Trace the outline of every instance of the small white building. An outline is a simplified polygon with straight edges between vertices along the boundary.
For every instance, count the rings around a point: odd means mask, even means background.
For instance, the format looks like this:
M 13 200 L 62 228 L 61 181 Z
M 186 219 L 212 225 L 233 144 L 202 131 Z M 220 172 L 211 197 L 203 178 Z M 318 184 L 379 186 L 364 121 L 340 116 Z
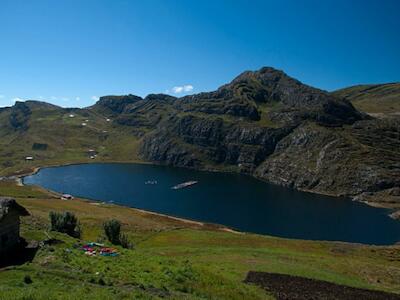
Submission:
M 35 159 L 31 156 L 27 156 L 26 158 L 25 156 L 25 161 L 32 161 Z
M 62 195 L 61 196 L 61 200 L 73 200 L 74 198 L 72 195 L 68 194 L 64 194 Z

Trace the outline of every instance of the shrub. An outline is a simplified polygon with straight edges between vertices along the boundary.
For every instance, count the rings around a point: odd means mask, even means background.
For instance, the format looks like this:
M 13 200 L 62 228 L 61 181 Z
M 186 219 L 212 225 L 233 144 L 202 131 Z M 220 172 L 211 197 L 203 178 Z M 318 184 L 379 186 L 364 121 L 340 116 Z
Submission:
M 124 248 L 131 249 L 133 248 L 133 244 L 129 241 L 128 236 L 125 234 L 121 233 L 119 238 L 120 240 L 120 245 Z
M 81 229 L 77 218 L 73 213 L 69 212 L 60 213 L 52 211 L 49 214 L 49 216 L 51 224 L 51 230 L 60 232 L 65 233 L 71 236 L 80 238 L 81 233 Z
M 103 278 L 101 278 L 98 280 L 98 284 L 104 286 L 106 284 Z
M 80 222 L 78 220 L 76 227 L 75 233 L 75 237 L 80 238 L 81 238 L 83 232 L 82 227 Z
M 130 242 L 127 235 L 122 233 L 121 232 L 121 225 L 120 221 L 113 219 L 109 221 L 108 221 L 103 224 L 104 231 L 106 236 L 111 243 L 115 245 L 120 245 L 125 248 L 132 248 L 133 246 Z
M 27 284 L 31 284 L 33 282 L 30 276 L 29 275 L 25 275 L 23 280 L 25 284 L 26 283 Z
M 106 221 L 103 225 L 104 230 L 105 234 L 110 242 L 113 244 L 120 244 L 120 233 L 121 223 L 117 220 L 113 219 L 109 221 Z

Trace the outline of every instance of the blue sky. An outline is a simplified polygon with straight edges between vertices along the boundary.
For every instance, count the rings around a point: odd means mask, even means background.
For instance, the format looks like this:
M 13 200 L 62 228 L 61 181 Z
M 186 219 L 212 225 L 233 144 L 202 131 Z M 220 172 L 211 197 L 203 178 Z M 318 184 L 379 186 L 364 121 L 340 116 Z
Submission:
M 376 83 L 400 81 L 400 1 L 329 1 L 238 1 L 190 1 L 169 0 L 123 1 L 88 1 L 0 0 L 0 106 L 10 105 L 17 99 L 38 99 L 65 106 L 80 107 L 90 105 L 101 95 L 130 93 L 144 96 L 149 93 L 167 92 L 176 95 L 213 90 L 232 79 L 243 71 L 258 69 L 263 66 L 273 66 L 306 83 L 323 89 L 330 90 L 361 83 Z

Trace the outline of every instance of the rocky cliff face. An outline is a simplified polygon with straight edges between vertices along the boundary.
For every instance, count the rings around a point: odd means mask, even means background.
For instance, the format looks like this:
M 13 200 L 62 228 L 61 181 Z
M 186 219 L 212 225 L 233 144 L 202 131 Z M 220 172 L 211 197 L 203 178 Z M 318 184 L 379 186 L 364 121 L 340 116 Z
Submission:
M 100 97 L 99 101 L 96 103 L 95 108 L 100 112 L 113 115 L 116 114 L 120 114 L 124 111 L 127 106 L 136 102 L 139 101 L 143 100 L 142 98 L 134 95 L 127 95 L 125 96 L 106 96 Z
M 220 165 L 218 164 L 231 165 L 237 167 L 244 172 L 250 173 L 269 155 L 273 152 L 277 142 L 289 133 L 293 127 L 275 128 L 266 128 L 258 127 L 246 124 L 241 125 L 223 121 L 223 119 L 219 118 L 212 119 L 188 115 L 181 117 L 173 117 L 166 120 L 154 131 L 144 137 L 141 150 L 142 155 L 148 159 L 153 161 L 166 162 L 173 165 L 189 167 L 204 167 L 208 165 Z M 167 147 L 161 146 L 167 143 Z
M 204 93 L 173 100 L 171 104 L 173 112 L 171 117 L 161 119 L 155 130 L 144 136 L 140 152 L 145 159 L 172 165 L 197 168 L 211 168 L 221 165 L 247 173 L 268 181 L 294 188 L 335 195 L 352 196 L 359 200 L 400 202 L 400 197 L 380 197 L 400 187 L 400 150 L 399 123 L 395 120 L 377 120 L 357 111 L 351 103 L 320 90 L 307 86 L 279 71 L 269 68 L 264 68 L 257 72 L 245 72 L 226 85 L 211 93 Z M 263 123 L 263 118 L 267 118 L 271 123 Z
M 291 134 L 280 141 L 277 146 L 274 153 L 270 156 L 257 168 L 255 175 L 273 182 L 296 188 L 337 195 L 369 195 L 400 186 L 400 162 L 399 158 L 400 151 L 399 124 L 379 124 L 375 121 L 366 121 L 354 124 L 351 128 L 328 129 L 311 124 L 305 124 L 299 127 Z M 380 137 L 373 136 L 379 132 Z
M 9 123 L 12 128 L 16 130 L 26 130 L 29 126 L 28 122 L 31 114 L 31 111 L 28 105 L 24 102 L 16 102 L 14 106 L 11 108 L 11 112 L 9 118 Z

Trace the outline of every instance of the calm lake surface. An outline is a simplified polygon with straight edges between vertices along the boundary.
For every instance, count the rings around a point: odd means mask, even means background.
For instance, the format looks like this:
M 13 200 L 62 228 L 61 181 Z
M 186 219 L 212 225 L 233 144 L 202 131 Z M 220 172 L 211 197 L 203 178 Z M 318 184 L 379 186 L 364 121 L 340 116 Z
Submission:
M 36 175 L 24 177 L 24 183 L 38 185 L 51 190 L 85 198 L 109 202 L 195 220 L 221 224 L 243 231 L 292 238 L 315 240 L 330 240 L 377 244 L 391 244 L 400 241 L 400 222 L 387 217 L 388 210 L 375 208 L 348 200 L 301 192 L 262 182 L 250 177 L 236 174 L 213 173 L 161 166 L 134 164 L 83 164 L 41 169 Z M 188 188 L 173 190 L 172 186 L 191 180 L 196 180 L 200 183 Z M 158 180 L 156 185 L 144 184 L 149 180 Z

